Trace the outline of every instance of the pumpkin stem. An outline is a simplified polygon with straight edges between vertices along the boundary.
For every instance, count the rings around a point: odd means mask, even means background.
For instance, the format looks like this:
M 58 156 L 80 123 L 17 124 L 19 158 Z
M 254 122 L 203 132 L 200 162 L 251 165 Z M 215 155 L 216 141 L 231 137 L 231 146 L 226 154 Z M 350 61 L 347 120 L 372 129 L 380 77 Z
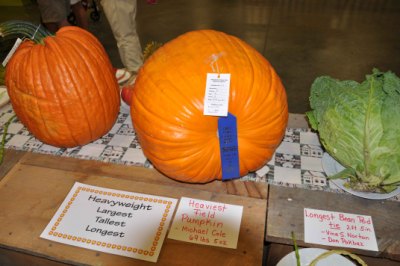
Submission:
M 153 42 L 148 43 L 145 47 L 144 51 L 143 52 L 143 61 L 145 61 L 159 48 L 164 44 L 160 43 L 152 41 Z
M 31 22 L 19 20 L 11 20 L 0 23 L 0 37 L 17 37 L 28 38 L 36 43 L 43 43 L 43 39 L 48 36 L 52 36 L 54 35 L 41 25 L 42 24 L 37 25 Z

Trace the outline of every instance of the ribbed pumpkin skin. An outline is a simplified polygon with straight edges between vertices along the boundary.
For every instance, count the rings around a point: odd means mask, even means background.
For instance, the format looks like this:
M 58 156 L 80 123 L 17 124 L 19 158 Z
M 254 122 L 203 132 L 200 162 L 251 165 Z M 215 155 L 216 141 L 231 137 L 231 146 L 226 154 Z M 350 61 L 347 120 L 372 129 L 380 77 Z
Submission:
M 213 73 L 210 61 L 213 55 L 221 55 L 217 62 L 220 73 L 231 73 L 229 108 L 229 112 L 237 117 L 240 175 L 242 176 L 261 167 L 271 159 L 285 132 L 288 118 L 288 110 L 286 93 L 280 79 L 268 61 L 254 49 L 239 39 L 220 32 L 209 30 L 201 30 L 187 33 L 171 41 L 160 48 L 148 59 L 139 74 L 135 84 L 131 108 L 132 121 L 144 154 L 158 170 L 171 178 L 185 182 L 202 183 L 222 178 L 219 141 L 217 134 L 218 126 L 218 117 L 203 115 L 203 108 L 207 73 Z
M 104 49 L 97 39 L 90 33 L 79 28 L 70 26 L 61 28 L 55 35 L 44 38 L 44 45 L 36 44 L 31 41 L 24 41 L 17 50 L 8 64 L 6 70 L 6 84 L 13 108 L 18 118 L 35 137 L 45 143 L 58 147 L 73 147 L 86 144 L 97 139 L 109 131 L 113 125 L 118 115 L 120 102 L 118 85 L 114 75 L 111 63 Z

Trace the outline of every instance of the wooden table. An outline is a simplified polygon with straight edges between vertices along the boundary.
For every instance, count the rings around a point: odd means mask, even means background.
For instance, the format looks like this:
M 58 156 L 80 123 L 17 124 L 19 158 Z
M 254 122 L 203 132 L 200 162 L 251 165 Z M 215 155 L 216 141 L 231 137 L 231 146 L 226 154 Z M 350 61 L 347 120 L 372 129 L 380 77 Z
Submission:
M 286 254 L 293 250 L 292 246 L 291 231 L 295 233 L 298 245 L 302 247 L 315 247 L 327 249 L 343 249 L 359 255 L 370 265 L 400 265 L 400 203 L 392 201 L 378 201 L 365 199 L 357 197 L 351 195 L 320 191 L 314 191 L 302 189 L 273 186 L 269 186 L 269 188 L 266 240 L 271 243 L 282 245 L 272 246 L 271 253 L 277 253 Z M 355 249 L 321 246 L 310 244 L 304 242 L 304 225 L 303 212 L 304 208 L 308 208 L 333 211 L 368 215 L 372 217 L 379 250 L 378 252 Z M 272 255 L 276 259 L 270 258 L 270 265 L 274 265 L 281 256 L 277 255 Z
M 293 250 L 291 232 L 294 232 L 301 247 L 318 247 L 328 249 L 338 249 L 334 247 L 321 246 L 304 243 L 303 212 L 304 207 L 326 210 L 371 215 L 373 220 L 379 248 L 379 252 L 372 252 L 361 250 L 349 250 L 360 255 L 370 265 L 400 265 L 400 203 L 390 201 L 374 201 L 343 194 L 275 186 L 262 183 L 235 180 L 225 182 L 217 181 L 206 184 L 188 184 L 175 181 L 164 176 L 155 170 L 151 169 L 39 154 L 11 150 L 7 150 L 4 162 L 0 167 L 0 261 L 0 265 L 148 265 L 154 263 L 78 248 L 38 238 L 75 181 L 95 185 L 141 193 L 178 198 L 184 196 L 236 204 L 245 206 L 239 238 L 238 248 L 234 250 L 193 244 L 168 239 L 164 242 L 157 265 L 274 265 L 285 255 Z M 303 116 L 290 116 L 290 127 L 306 127 Z
M 192 265 L 197 262 L 201 265 L 262 265 L 263 255 L 268 185 L 260 183 L 235 181 L 225 182 L 214 182 L 203 185 L 196 185 L 183 183 L 172 180 L 152 169 L 104 163 L 97 161 L 92 161 L 7 150 L 5 164 L 0 168 L 3 177 L 0 183 L 0 257 L 0 265 L 59 265 L 64 264 L 83 265 L 154 265 L 152 263 L 134 259 L 75 247 L 39 238 L 39 236 L 46 226 L 71 188 L 75 181 L 87 184 L 128 191 L 176 198 L 178 199 L 183 196 L 243 206 L 243 215 L 239 235 L 238 249 L 231 249 L 187 243 L 166 238 L 156 265 Z

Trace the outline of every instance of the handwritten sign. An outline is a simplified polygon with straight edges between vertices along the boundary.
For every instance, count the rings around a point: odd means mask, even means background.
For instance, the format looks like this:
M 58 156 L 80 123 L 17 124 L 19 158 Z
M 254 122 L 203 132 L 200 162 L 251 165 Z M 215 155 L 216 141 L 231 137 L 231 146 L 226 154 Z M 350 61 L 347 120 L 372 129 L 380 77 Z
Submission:
M 204 98 L 204 107 L 203 114 L 213 116 L 227 116 L 228 114 L 229 93 L 230 89 L 230 74 L 226 74 L 208 73 L 207 76 L 205 97 Z
M 328 211 L 305 208 L 304 210 L 305 242 L 333 246 L 337 246 L 377 251 L 378 249 L 375 234 L 371 217 L 362 215 Z
M 240 226 L 243 209 L 243 206 L 233 205 L 188 198 L 183 197 L 180 201 L 179 206 L 171 227 L 168 238 L 200 244 L 217 246 L 229 248 L 236 248 L 238 240 Z
M 75 183 L 71 190 L 41 235 L 42 238 L 75 246 L 144 260 L 156 262 L 176 205 L 176 199 L 103 188 L 79 183 Z

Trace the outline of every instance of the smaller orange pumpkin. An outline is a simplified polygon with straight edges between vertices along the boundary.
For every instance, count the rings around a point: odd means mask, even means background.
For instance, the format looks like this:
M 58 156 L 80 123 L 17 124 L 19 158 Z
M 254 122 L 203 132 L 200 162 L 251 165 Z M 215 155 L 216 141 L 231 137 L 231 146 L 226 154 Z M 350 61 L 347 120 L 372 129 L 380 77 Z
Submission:
M 29 37 L 34 36 L 33 40 L 25 39 L 16 51 L 7 65 L 5 80 L 12 106 L 18 118 L 35 137 L 45 143 L 59 147 L 72 147 L 86 144 L 99 138 L 110 130 L 117 118 L 120 104 L 119 89 L 110 60 L 100 42 L 90 33 L 78 27 L 63 27 L 53 36 L 44 30 L 27 22 L 15 21 L 11 21 L 0 24 L 0 32 L 2 36 L 6 36 L 21 33 Z

